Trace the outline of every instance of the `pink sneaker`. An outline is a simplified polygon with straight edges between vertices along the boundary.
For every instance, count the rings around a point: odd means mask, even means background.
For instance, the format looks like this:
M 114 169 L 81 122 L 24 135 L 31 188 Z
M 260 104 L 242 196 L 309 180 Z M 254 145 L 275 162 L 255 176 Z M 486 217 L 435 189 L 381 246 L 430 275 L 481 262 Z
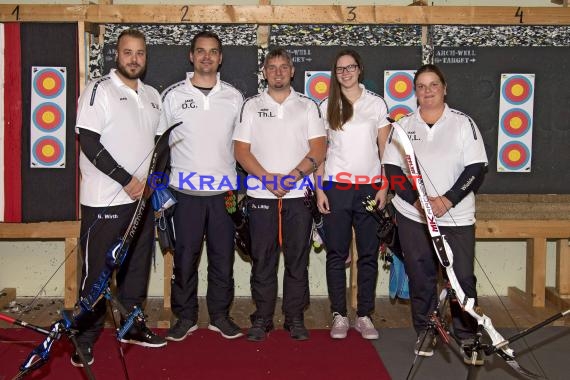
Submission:
M 347 317 L 343 317 L 340 313 L 333 313 L 333 318 L 332 325 L 330 333 L 331 338 L 336 339 L 342 339 L 346 338 L 349 327 L 349 321 Z
M 362 337 L 365 339 L 378 339 L 379 335 L 377 330 L 375 328 L 373 323 L 369 317 L 365 316 L 366 317 L 358 317 L 354 326 L 357 331 L 361 333 Z

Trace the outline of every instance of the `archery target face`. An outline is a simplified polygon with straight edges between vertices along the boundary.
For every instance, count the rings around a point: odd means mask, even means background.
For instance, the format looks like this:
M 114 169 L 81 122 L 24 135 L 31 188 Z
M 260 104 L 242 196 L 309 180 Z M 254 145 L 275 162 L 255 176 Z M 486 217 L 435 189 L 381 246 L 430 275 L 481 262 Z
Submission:
M 58 163 L 63 157 L 63 151 L 64 153 L 63 145 L 60 140 L 50 136 L 46 136 L 39 139 L 35 142 L 33 146 L 32 153 L 36 163 L 40 165 L 48 166 L 52 166 Z
M 66 81 L 67 69 L 63 67 L 46 67 L 32 66 L 31 71 L 31 80 L 30 135 L 30 167 L 35 168 L 65 168 L 66 124 Z
M 45 132 L 54 132 L 62 126 L 64 119 L 64 113 L 60 106 L 54 103 L 50 102 L 45 102 L 47 103 L 42 103 L 33 111 L 32 120 L 36 127 Z
M 533 89 L 533 85 L 525 76 L 519 75 L 514 75 L 506 80 L 503 84 L 501 91 L 504 98 L 508 103 L 515 105 L 519 105 L 524 103 L 528 101 L 532 95 Z
M 535 74 L 505 73 L 501 75 L 499 107 L 499 114 L 497 162 L 497 170 L 501 172 L 531 172 L 532 139 L 533 117 Z
M 33 86 L 35 92 L 41 97 L 51 99 L 56 97 L 60 95 L 64 88 L 64 84 L 65 80 L 63 76 L 58 70 L 51 68 L 45 68 L 37 73 L 34 79 Z
M 513 171 L 522 169 L 526 166 L 529 161 L 530 157 L 530 152 L 527 146 L 520 142 L 515 141 L 506 144 L 500 149 L 499 156 L 500 163 L 507 169 Z
M 405 105 L 397 105 L 391 108 L 390 107 L 389 113 L 391 118 L 397 121 L 400 119 L 413 111 L 411 108 Z
M 500 121 L 500 125 L 501 129 L 504 133 L 510 137 L 520 137 L 524 135 L 530 130 L 532 123 L 530 115 L 524 110 L 519 108 L 514 108 L 505 112 L 502 117 Z
M 413 87 L 413 77 L 407 72 L 399 71 L 401 72 L 396 72 L 390 75 L 386 84 L 386 93 L 389 97 L 398 102 L 402 102 L 407 100 L 411 98 L 414 94 Z
M 328 97 L 330 87 L 330 83 L 331 77 L 330 72 L 318 71 L 305 71 L 305 95 L 306 95 L 316 101 L 319 102 L 323 100 Z

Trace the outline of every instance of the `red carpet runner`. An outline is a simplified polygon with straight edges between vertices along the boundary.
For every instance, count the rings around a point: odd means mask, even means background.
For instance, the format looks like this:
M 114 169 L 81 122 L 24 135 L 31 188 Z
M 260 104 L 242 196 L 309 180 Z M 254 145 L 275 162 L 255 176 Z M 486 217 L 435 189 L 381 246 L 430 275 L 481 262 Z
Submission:
M 361 338 L 357 332 L 351 330 L 346 340 L 331 340 L 326 330 L 311 330 L 311 340 L 300 342 L 293 341 L 284 330 L 271 331 L 267 341 L 259 343 L 249 342 L 243 338 L 235 340 L 227 340 L 207 329 L 200 329 L 181 342 L 169 342 L 166 348 L 153 349 L 130 345 L 123 345 L 130 379 L 135 380 L 144 379 L 249 380 L 299 380 L 303 379 L 312 380 L 348 379 L 353 380 L 386 380 L 390 377 L 372 344 Z M 18 367 L 35 346 L 42 340 L 43 336 L 29 330 L 15 329 L 0 329 L 0 380 L 11 379 L 18 371 Z M 106 329 L 94 348 L 95 362 L 92 369 L 97 380 L 118 379 L 125 378 L 118 352 L 118 344 L 111 330 Z M 48 363 L 27 379 L 87 379 L 82 370 L 71 366 L 69 362 L 70 343 L 65 337 L 54 344 Z

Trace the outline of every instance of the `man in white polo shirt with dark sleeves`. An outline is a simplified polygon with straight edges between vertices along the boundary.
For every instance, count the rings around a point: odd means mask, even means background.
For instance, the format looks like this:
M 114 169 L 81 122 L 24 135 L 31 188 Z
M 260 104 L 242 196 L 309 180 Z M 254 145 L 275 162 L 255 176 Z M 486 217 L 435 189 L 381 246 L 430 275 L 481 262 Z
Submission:
M 191 43 L 189 57 L 194 67 L 194 73 L 188 73 L 184 80 L 174 84 L 163 92 L 163 116 L 161 120 L 161 130 L 182 120 L 182 125 L 176 128 L 170 136 L 171 150 L 171 176 L 170 187 L 174 190 L 178 203 L 173 215 L 176 238 L 174 257 L 174 268 L 171 292 L 171 308 L 178 320 L 168 331 L 166 340 L 181 341 L 198 328 L 198 266 L 205 234 L 208 260 L 208 286 L 206 298 L 210 320 L 209 329 L 219 333 L 226 339 L 238 338 L 243 335 L 240 328 L 230 317 L 229 312 L 234 296 L 233 268 L 235 255 L 234 248 L 234 224 L 226 209 L 225 200 L 229 190 L 236 189 L 236 166 L 233 150 L 232 134 L 244 97 L 237 89 L 219 78 L 218 69 L 222 61 L 222 44 L 219 37 L 211 31 L 202 31 L 195 35 Z
M 76 127 L 81 148 L 79 167 L 81 172 L 80 199 L 82 216 L 81 225 L 81 247 L 84 257 L 80 295 L 83 299 L 89 296 L 103 271 L 108 269 L 106 263 L 107 253 L 127 229 L 143 191 L 150 163 L 161 112 L 159 92 L 140 81 L 146 69 L 146 47 L 145 36 L 139 30 L 127 29 L 118 36 L 117 47 L 116 68 L 107 75 L 90 83 L 79 99 Z M 129 253 L 117 272 L 116 281 L 119 301 L 129 312 L 136 306 L 141 307 L 146 298 L 154 243 L 154 222 L 151 210 L 147 207 L 136 238 L 130 246 Z M 93 312 L 87 313 L 78 320 L 77 348 L 89 366 L 94 362 L 93 347 L 104 326 L 106 302 L 101 300 L 93 306 Z M 154 333 L 143 323 L 137 322 L 120 341 L 147 347 L 161 347 L 166 345 L 166 341 Z M 76 351 L 71 358 L 72 365 L 82 368 L 84 364 Z
M 248 177 L 249 219 L 252 242 L 252 266 L 251 287 L 256 309 L 251 316 L 252 327 L 248 331 L 247 338 L 251 341 L 260 341 L 265 339 L 267 332 L 272 331 L 277 294 L 277 270 L 280 250 L 284 253 L 285 270 L 283 284 L 283 311 L 285 318 L 284 327 L 296 341 L 309 339 L 309 334 L 304 325 L 304 311 L 309 302 L 308 265 L 312 217 L 304 202 L 303 179 L 315 170 L 324 159 L 326 147 L 326 134 L 320 110 L 314 101 L 294 91 L 290 84 L 294 69 L 290 55 L 284 49 L 278 48 L 268 52 L 264 62 L 263 71 L 268 87 L 266 91 L 249 99 L 244 103 L 234 135 L 236 159 L 248 173 L 257 179 Z

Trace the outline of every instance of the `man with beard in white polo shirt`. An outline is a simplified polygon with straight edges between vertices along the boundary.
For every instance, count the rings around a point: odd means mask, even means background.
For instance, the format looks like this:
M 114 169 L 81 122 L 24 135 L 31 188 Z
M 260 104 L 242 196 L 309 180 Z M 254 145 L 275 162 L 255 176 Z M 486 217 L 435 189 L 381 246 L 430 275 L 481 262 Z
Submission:
M 80 199 L 82 216 L 81 225 L 81 248 L 84 255 L 80 296 L 87 297 L 106 266 L 106 253 L 125 231 L 133 216 L 139 199 L 142 195 L 161 112 L 159 93 L 152 87 L 145 84 L 140 80 L 146 69 L 147 54 L 145 36 L 139 30 L 127 29 L 120 34 L 117 43 L 116 68 L 107 75 L 90 83 L 79 99 L 76 130 L 79 135 L 81 150 L 79 167 L 81 172 Z M 151 210 L 147 207 L 137 236 L 131 245 L 129 253 L 119 269 L 116 276 L 118 299 L 128 311 L 141 306 L 147 295 L 154 238 L 154 222 Z M 106 303 L 102 300 L 96 304 L 92 313 L 86 313 L 78 322 L 79 332 L 77 336 L 78 347 L 89 366 L 94 362 L 93 347 L 104 326 Z M 147 347 L 161 347 L 166 345 L 166 341 L 152 332 L 144 323 L 136 323 L 120 341 Z M 77 352 L 70 357 L 73 366 L 84 367 Z

